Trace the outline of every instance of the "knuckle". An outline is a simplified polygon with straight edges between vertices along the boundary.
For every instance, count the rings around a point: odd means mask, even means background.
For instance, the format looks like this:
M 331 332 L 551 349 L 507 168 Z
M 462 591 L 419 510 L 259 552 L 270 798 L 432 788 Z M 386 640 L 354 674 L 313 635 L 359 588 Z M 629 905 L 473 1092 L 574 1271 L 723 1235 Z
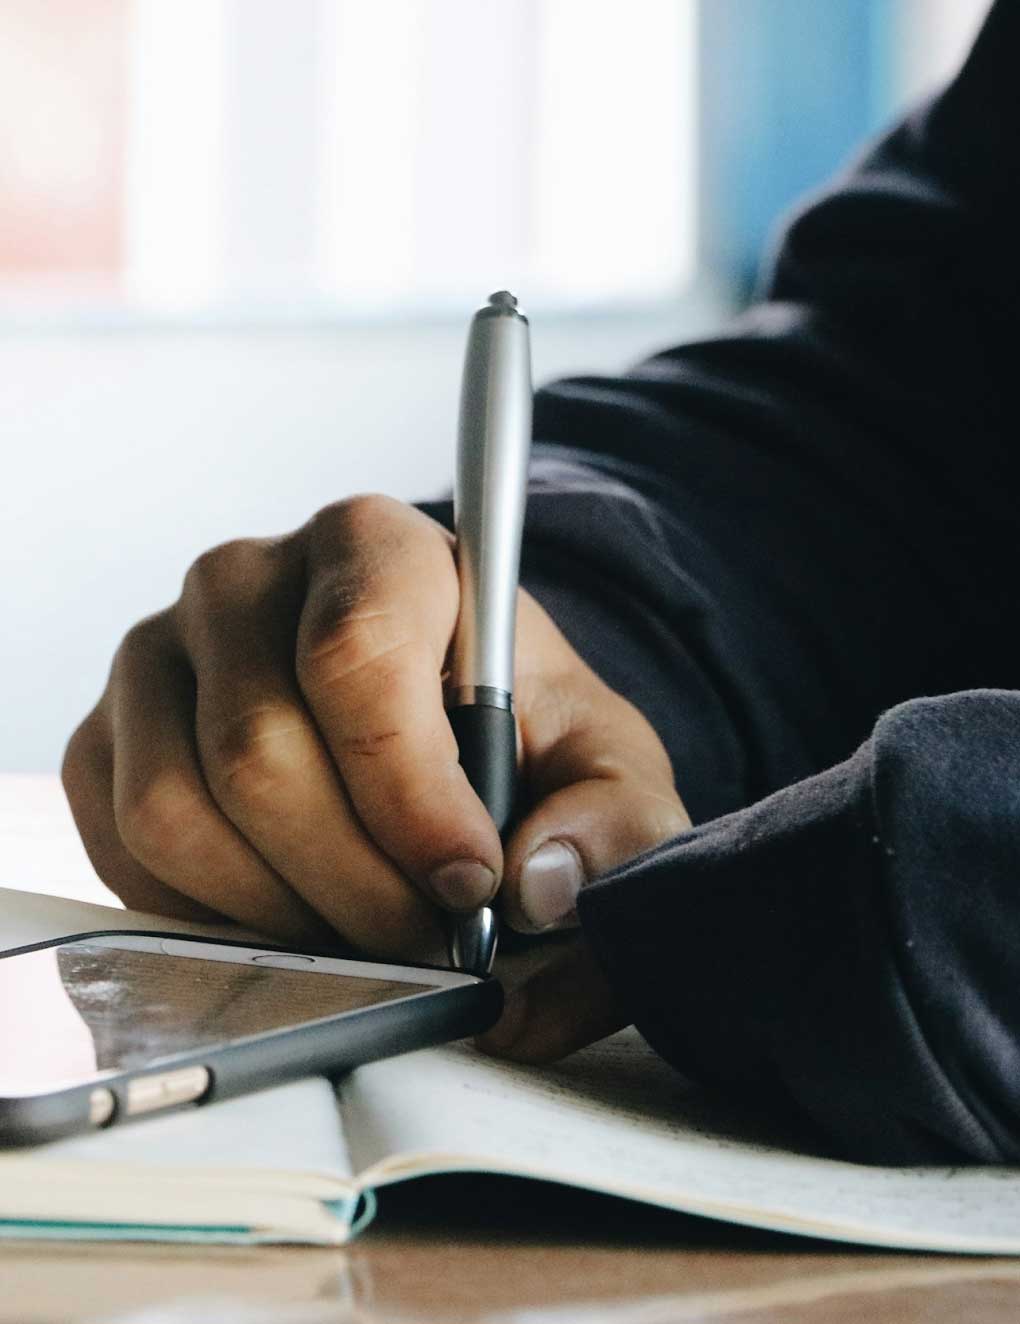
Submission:
M 189 840 L 193 839 L 204 809 L 201 793 L 192 780 L 179 771 L 167 769 L 124 791 L 115 807 L 115 818 L 118 832 L 124 845 L 136 859 L 156 874 L 179 859 Z
M 334 565 L 336 577 L 348 585 L 348 593 L 359 597 L 403 543 L 407 533 L 407 516 L 412 509 L 394 498 L 376 492 L 351 496 L 321 509 L 309 522 L 307 539 L 312 557 Z
M 182 600 L 191 599 L 201 603 L 231 600 L 250 585 L 264 562 L 271 545 L 268 539 L 236 539 L 216 546 L 202 553 L 192 564 L 186 574 L 181 596 Z
M 312 520 L 308 552 L 315 569 L 299 632 L 298 673 L 300 682 L 318 688 L 346 679 L 368 665 L 378 663 L 372 682 L 385 685 L 394 666 L 399 671 L 419 646 L 433 664 L 440 649 L 436 620 L 456 613 L 457 577 L 453 559 L 440 527 L 413 508 L 389 496 L 374 493 L 352 496 L 319 512 Z
M 218 723 L 211 732 L 200 737 L 204 767 L 212 785 L 221 794 L 246 799 L 268 799 L 293 776 L 300 762 L 307 722 L 297 710 L 283 706 L 266 705 L 233 715 Z
M 125 665 L 148 657 L 163 646 L 166 636 L 166 622 L 168 613 L 162 612 L 143 619 L 132 626 L 125 634 L 114 658 L 113 675 Z
M 365 634 L 367 621 L 380 614 L 370 608 L 359 609 L 360 591 L 347 577 L 335 575 L 319 588 L 313 601 L 308 603 L 301 623 L 298 664 L 299 670 L 306 666 L 314 669 L 322 657 L 360 645 Z
M 383 575 L 387 566 L 399 558 L 408 573 L 419 569 L 427 577 L 440 565 L 448 565 L 455 579 L 450 534 L 431 518 L 404 502 L 379 492 L 352 496 L 321 509 L 309 522 L 304 531 L 304 540 L 313 561 L 332 566 L 335 574 L 349 584 L 352 595 L 359 595 Z
M 313 534 L 323 534 L 332 540 L 339 536 L 345 541 L 357 542 L 363 536 L 369 546 L 384 527 L 408 508 L 395 498 L 380 493 L 373 492 L 356 494 L 328 505 L 312 516 L 311 526 Z
M 319 692 L 350 682 L 359 674 L 370 668 L 373 697 L 384 702 L 399 684 L 401 676 L 415 652 L 416 642 L 409 634 L 407 624 L 400 621 L 392 610 L 351 603 L 342 590 L 336 594 L 328 593 L 317 605 L 308 622 L 298 664 L 299 680 L 303 688 Z

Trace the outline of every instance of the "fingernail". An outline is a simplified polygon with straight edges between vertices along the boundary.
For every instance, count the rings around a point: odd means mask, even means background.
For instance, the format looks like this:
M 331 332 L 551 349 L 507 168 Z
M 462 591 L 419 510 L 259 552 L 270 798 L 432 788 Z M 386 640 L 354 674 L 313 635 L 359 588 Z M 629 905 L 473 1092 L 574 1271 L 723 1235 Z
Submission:
M 526 919 L 537 928 L 542 929 L 568 917 L 574 910 L 578 893 L 584 881 L 583 867 L 575 850 L 563 842 L 554 840 L 545 843 L 527 858 L 522 868 L 520 879 L 520 903 Z
M 444 904 L 455 910 L 472 910 L 482 905 L 491 898 L 495 887 L 495 873 L 475 859 L 460 859 L 442 866 L 430 875 L 429 884 L 437 898 Z

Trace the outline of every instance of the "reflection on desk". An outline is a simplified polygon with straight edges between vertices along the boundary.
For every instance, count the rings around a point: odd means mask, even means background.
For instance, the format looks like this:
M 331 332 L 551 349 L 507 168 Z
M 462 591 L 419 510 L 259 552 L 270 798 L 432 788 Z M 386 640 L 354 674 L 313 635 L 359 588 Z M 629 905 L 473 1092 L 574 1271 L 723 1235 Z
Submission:
M 1010 1260 L 871 1252 L 714 1224 L 608 1198 L 506 1178 L 441 1177 L 382 1192 L 387 1205 L 384 1219 L 348 1251 L 272 1248 L 260 1250 L 137 1246 L 9 1246 L 0 1248 L 0 1324 L 85 1324 L 403 1324 L 682 1324 L 699 1322 L 754 1324 L 898 1324 L 967 1318 L 969 1324 L 1013 1324 L 1020 1313 L 1020 1263 Z

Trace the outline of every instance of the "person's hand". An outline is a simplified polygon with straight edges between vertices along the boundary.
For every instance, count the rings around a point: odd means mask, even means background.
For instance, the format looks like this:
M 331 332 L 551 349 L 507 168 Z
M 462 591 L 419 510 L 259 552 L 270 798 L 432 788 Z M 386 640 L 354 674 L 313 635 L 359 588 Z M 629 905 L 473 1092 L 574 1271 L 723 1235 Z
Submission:
M 204 554 L 190 568 L 177 604 L 133 627 L 118 650 L 103 698 L 70 739 L 62 770 L 65 789 L 87 852 L 101 878 L 131 907 L 192 920 L 223 916 L 294 944 L 326 945 L 336 933 L 372 957 L 444 961 L 442 911 L 470 910 L 494 897 L 505 921 L 527 933 L 576 925 L 575 897 L 582 883 L 689 826 L 664 748 L 643 716 L 592 672 L 533 598 L 519 595 L 515 690 L 525 811 L 503 854 L 496 828 L 462 772 L 443 704 L 442 676 L 459 606 L 452 536 L 427 515 L 387 497 L 361 495 L 328 507 L 290 537 L 231 542 Z M 487 1046 L 520 1057 L 550 1057 L 615 1028 L 621 1016 L 580 939 L 537 981 L 538 998 L 515 1000 Z

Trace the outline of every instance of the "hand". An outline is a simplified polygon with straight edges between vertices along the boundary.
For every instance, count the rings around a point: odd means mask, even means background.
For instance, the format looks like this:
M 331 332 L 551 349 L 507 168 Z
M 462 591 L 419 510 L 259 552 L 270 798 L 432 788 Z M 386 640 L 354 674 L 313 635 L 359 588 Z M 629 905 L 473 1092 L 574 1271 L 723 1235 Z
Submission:
M 361 495 L 327 508 L 291 536 L 229 543 L 204 554 L 190 568 L 177 604 L 133 627 L 118 650 L 103 698 L 71 738 L 62 768 L 65 790 L 87 851 L 100 876 L 131 907 L 194 920 L 222 916 L 296 944 L 327 945 L 335 933 L 374 957 L 445 960 L 441 910 L 469 910 L 493 898 L 510 925 L 529 932 L 573 926 L 577 887 L 618 863 L 690 826 L 674 787 L 669 757 L 644 717 L 591 671 L 536 602 L 522 591 L 519 602 L 516 696 L 526 811 L 503 855 L 496 829 L 462 772 L 443 706 L 442 677 L 459 605 L 452 536 L 425 514 L 386 497 Z M 517 1008 L 516 1056 L 547 1055 L 575 1046 L 618 1015 L 583 945 L 576 947 L 562 980 L 585 979 L 584 989 L 556 987 L 554 972 L 539 976 L 560 1008 L 531 999 L 526 1017 Z

